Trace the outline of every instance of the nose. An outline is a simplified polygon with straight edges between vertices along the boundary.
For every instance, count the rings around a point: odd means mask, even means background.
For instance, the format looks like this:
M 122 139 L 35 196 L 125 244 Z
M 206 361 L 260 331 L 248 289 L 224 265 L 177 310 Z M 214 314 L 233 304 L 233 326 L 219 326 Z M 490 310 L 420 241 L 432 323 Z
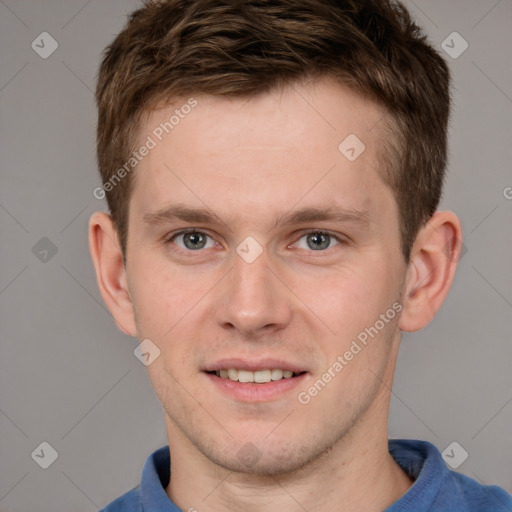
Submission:
M 293 306 L 290 292 L 283 282 L 283 276 L 279 276 L 279 270 L 271 267 L 268 256 L 265 250 L 255 261 L 249 263 L 239 256 L 235 255 L 233 268 L 223 281 L 222 286 L 216 290 L 217 294 L 215 305 L 215 319 L 218 325 L 224 329 L 229 330 L 245 338 L 256 338 L 262 335 L 268 336 L 271 332 L 278 331 L 286 327 L 290 322 L 293 312 Z

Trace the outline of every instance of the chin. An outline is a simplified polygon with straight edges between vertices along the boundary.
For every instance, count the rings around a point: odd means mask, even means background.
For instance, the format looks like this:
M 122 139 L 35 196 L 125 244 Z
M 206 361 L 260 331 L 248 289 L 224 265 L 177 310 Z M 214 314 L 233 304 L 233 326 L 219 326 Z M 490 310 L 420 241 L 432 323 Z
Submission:
M 217 465 L 227 470 L 241 474 L 267 476 L 275 476 L 295 473 L 307 466 L 313 464 L 332 448 L 329 444 L 314 442 L 310 439 L 303 442 L 293 441 L 289 437 L 285 440 L 275 440 L 271 442 L 262 438 L 258 444 L 245 440 L 235 444 L 241 448 L 234 449 L 235 443 L 230 443 L 229 447 L 213 449 L 211 445 L 207 447 L 198 447 L 207 458 Z
M 238 453 L 235 456 L 228 459 L 222 457 L 215 461 L 217 464 L 227 470 L 242 474 L 265 476 L 277 476 L 296 472 L 306 465 L 310 461 L 298 458 L 296 454 L 293 456 L 287 456 L 279 457 L 260 454 L 256 460 L 242 460 Z

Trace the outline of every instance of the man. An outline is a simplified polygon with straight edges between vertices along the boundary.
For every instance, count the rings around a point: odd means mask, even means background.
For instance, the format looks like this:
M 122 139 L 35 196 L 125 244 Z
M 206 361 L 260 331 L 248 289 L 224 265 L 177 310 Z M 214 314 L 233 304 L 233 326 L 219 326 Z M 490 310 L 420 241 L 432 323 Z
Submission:
M 416 331 L 430 323 L 451 287 L 461 246 L 461 226 L 454 213 L 437 211 L 446 163 L 446 136 L 450 105 L 448 68 L 399 3 L 383 0 L 171 0 L 146 2 L 108 48 L 98 76 L 98 161 L 103 183 L 97 195 L 106 194 L 111 214 L 95 213 L 90 220 L 90 247 L 102 295 L 122 332 L 139 339 L 151 382 L 163 407 L 169 444 L 147 458 L 140 486 L 106 507 L 104 511 L 331 511 L 498 512 L 512 509 L 512 499 L 505 491 L 448 470 L 435 446 L 423 441 L 388 440 L 387 427 L 391 387 L 402 331 Z

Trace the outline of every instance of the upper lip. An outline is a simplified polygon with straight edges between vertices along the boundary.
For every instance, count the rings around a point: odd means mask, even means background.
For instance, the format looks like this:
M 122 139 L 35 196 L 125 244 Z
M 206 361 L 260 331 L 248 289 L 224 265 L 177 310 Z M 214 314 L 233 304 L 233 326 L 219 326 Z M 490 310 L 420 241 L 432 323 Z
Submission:
M 290 370 L 295 373 L 300 373 L 308 371 L 301 365 L 283 360 L 267 358 L 255 360 L 250 360 L 238 358 L 228 358 L 222 359 L 206 366 L 203 370 L 207 372 L 218 371 L 231 368 L 240 370 L 253 371 L 272 369 Z

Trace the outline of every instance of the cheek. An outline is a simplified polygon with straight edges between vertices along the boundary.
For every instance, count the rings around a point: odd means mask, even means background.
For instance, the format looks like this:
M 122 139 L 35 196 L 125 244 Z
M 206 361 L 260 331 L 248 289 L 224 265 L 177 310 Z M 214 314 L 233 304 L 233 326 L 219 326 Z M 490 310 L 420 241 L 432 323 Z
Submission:
M 344 269 L 340 271 L 331 272 L 322 279 L 307 280 L 303 279 L 299 281 L 301 289 L 300 296 L 306 298 L 304 301 L 316 317 L 322 320 L 330 332 L 341 344 L 348 342 L 361 331 L 375 322 L 395 301 L 394 292 L 396 286 L 389 277 L 391 273 L 382 269 L 371 270 L 372 266 L 368 265 L 357 269 Z
M 146 336 L 153 336 L 160 338 L 175 324 L 184 313 L 184 308 L 189 301 L 189 297 L 192 293 L 182 273 L 169 271 L 169 268 L 142 256 L 132 268 L 132 300 L 135 306 L 136 319 Z
M 197 315 L 202 314 L 206 301 L 204 297 L 206 292 L 212 288 L 219 279 L 219 274 L 212 271 L 198 271 L 196 266 L 180 267 L 171 264 L 164 258 L 151 258 L 141 255 L 139 259 L 140 264 L 132 268 L 134 277 L 133 282 L 134 291 L 132 298 L 134 305 L 136 320 L 142 335 L 151 339 L 160 340 L 160 344 L 165 348 L 176 337 L 188 336 L 199 325 L 206 320 L 202 317 L 198 319 Z

